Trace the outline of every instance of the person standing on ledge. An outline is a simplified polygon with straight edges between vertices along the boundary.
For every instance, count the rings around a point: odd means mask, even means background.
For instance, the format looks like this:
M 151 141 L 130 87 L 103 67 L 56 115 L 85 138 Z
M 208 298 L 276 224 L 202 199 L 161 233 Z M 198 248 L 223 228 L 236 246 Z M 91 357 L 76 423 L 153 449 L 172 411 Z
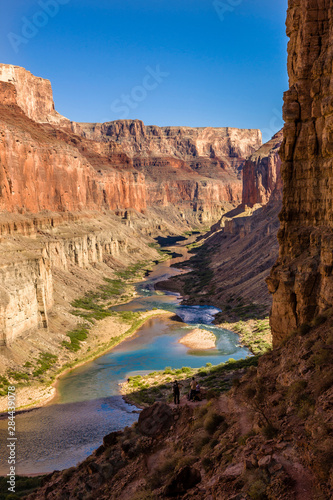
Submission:
M 190 399 L 191 401 L 195 401 L 196 393 L 196 381 L 194 377 L 193 376 L 190 385 L 190 390 L 191 388 L 190 395 Z
M 176 379 L 173 383 L 173 388 L 174 404 L 180 404 L 180 394 L 179 385 L 177 380 Z

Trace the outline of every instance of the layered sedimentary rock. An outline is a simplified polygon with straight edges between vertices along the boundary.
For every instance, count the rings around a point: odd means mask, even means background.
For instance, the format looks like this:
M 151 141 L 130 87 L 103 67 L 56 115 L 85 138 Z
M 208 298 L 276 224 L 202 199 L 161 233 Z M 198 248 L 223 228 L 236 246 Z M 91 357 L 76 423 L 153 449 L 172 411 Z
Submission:
M 281 161 L 279 152 L 282 142 L 284 132 L 280 131 L 274 137 L 255 152 L 245 163 L 243 169 L 243 181 L 242 204 L 245 206 L 252 207 L 257 204 L 267 204 L 270 199 L 277 201 L 282 200 L 282 194 Z
M 331 304 L 333 289 L 333 238 L 332 233 L 333 151 L 332 51 L 333 33 L 332 12 L 333 4 L 332 0 L 306 0 L 302 2 L 290 0 L 287 19 L 287 33 L 290 38 L 288 49 L 288 66 L 290 82 L 290 88 L 284 95 L 284 139 L 281 150 L 282 164 L 282 176 L 284 185 L 283 208 L 280 216 L 281 228 L 279 232 L 280 252 L 278 260 L 272 271 L 268 284 L 273 297 L 271 324 L 276 346 L 292 330 L 311 319 Z
M 15 87 L 17 98 L 17 104 L 24 112 L 28 117 L 37 122 L 47 122 L 57 124 L 69 122 L 68 120 L 55 111 L 51 83 L 49 80 L 32 75 L 30 72 L 21 67 L 5 64 L 0 64 L 0 81 L 10 83 Z
M 139 120 L 122 120 L 102 124 L 72 123 L 72 130 L 83 137 L 101 142 L 116 141 L 133 160 L 135 168 L 145 175 L 147 187 L 147 204 L 164 206 L 168 204 L 179 205 L 181 209 L 187 207 L 197 212 L 199 221 L 211 223 L 232 207 L 240 203 L 242 190 L 241 177 L 241 168 L 245 159 L 261 146 L 261 132 L 257 130 L 244 130 L 232 128 L 212 128 L 168 127 L 146 126 Z
M 125 152 L 131 157 L 140 156 L 173 157 L 185 160 L 201 158 L 219 158 L 224 159 L 230 163 L 237 163 L 237 160 L 247 158 L 252 152 L 260 147 L 262 143 L 260 130 L 254 129 L 239 129 L 227 127 L 216 128 L 208 127 L 169 127 L 145 126 L 141 120 L 120 120 L 101 124 L 77 123 L 73 125 L 74 132 L 82 134 L 89 139 L 100 141 L 114 140 L 122 145 Z
M 245 159 L 261 146 L 261 134 L 259 130 L 243 130 L 232 128 L 203 128 L 146 126 L 139 120 L 123 120 L 101 124 L 90 124 L 70 122 L 55 111 L 50 81 L 36 77 L 22 67 L 0 64 L 1 101 L 3 105 L 17 105 L 17 110 L 11 109 L 13 115 L 19 111 L 36 123 L 41 127 L 37 135 L 44 134 L 44 145 L 36 151 L 32 145 L 27 152 L 21 143 L 30 140 L 28 136 L 17 140 L 11 129 L 12 141 L 9 135 L 3 142 L 7 156 L 2 158 L 9 166 L 5 176 L 9 182 L 13 182 L 11 167 L 18 171 L 18 179 L 22 178 L 22 169 L 26 171 L 36 168 L 29 177 L 23 195 L 18 185 L 11 193 L 11 186 L 3 183 L 3 207 L 8 205 L 10 211 L 15 205 L 34 212 L 44 209 L 57 210 L 97 209 L 98 205 L 110 208 L 131 208 L 142 210 L 147 206 L 177 206 L 185 219 L 190 211 L 195 214 L 199 223 L 211 223 L 219 219 L 221 215 L 241 202 L 241 168 Z M 57 184 L 56 193 L 50 193 L 45 200 L 46 187 L 42 185 L 35 192 L 35 200 L 31 193 L 32 186 L 43 182 L 37 176 L 47 180 L 48 186 L 52 189 Z M 44 170 L 46 164 L 52 163 L 54 158 L 58 167 L 54 176 Z M 20 119 L 12 124 L 15 130 L 17 125 L 28 133 L 31 126 Z M 71 165 L 71 170 L 78 179 L 79 188 L 75 187 L 72 177 L 62 165 Z M 60 148 L 55 149 L 52 156 L 45 145 L 57 141 Z M 15 166 L 13 158 L 19 159 L 27 156 L 26 164 Z M 7 96 L 11 84 L 15 95 Z M 99 174 L 96 178 L 90 167 L 95 168 Z M 130 173 L 123 170 L 133 168 L 132 161 L 135 166 Z M 56 174 L 62 169 L 62 175 Z M 60 177 L 64 182 L 59 184 Z
M 247 160 L 243 172 L 243 184 L 244 188 L 239 206 L 224 214 L 220 221 L 213 225 L 199 254 L 200 258 L 194 257 L 190 264 L 194 270 L 191 274 L 174 278 L 163 283 L 159 286 L 183 292 L 194 303 L 206 303 L 213 304 L 223 309 L 231 297 L 241 298 L 248 303 L 254 302 L 265 306 L 268 313 L 271 303 L 271 297 L 267 289 L 265 281 L 278 255 L 278 247 L 277 234 L 279 227 L 278 215 L 281 209 L 282 184 L 280 170 L 279 150 L 282 140 L 282 132 L 279 132 Z M 200 279 L 202 260 L 206 261 L 204 268 L 209 278 Z
M 89 219 L 88 211 L 102 213 L 112 210 L 121 215 L 123 223 L 131 225 L 130 212 L 145 212 L 150 205 L 165 212 L 158 215 L 156 224 L 149 219 L 139 227 L 142 234 L 157 234 L 165 225 L 162 219 L 172 215 L 176 222 L 190 220 L 191 224 L 215 222 L 223 213 L 239 203 L 241 199 L 241 180 L 240 167 L 245 158 L 261 145 L 261 132 L 232 129 L 207 129 L 145 127 L 141 122 L 115 122 L 98 126 L 72 123 L 55 111 L 50 81 L 34 76 L 23 68 L 0 64 L 0 210 L 8 215 L 0 223 L 3 258 L 0 263 L 1 320 L 0 341 L 9 343 L 19 335 L 33 328 L 48 326 L 48 314 L 54 302 L 54 271 L 69 272 L 70 266 L 80 269 L 97 265 L 117 255 L 135 251 L 135 243 L 129 246 L 119 239 L 117 227 L 96 234 L 87 230 L 79 237 L 60 229 L 69 223 L 73 231 L 82 218 Z M 61 233 L 61 238 L 55 237 L 54 231 Z M 170 213 L 176 206 L 176 215 Z M 46 240 L 39 236 L 47 233 Z M 135 234 L 136 241 L 142 240 Z
M 10 345 L 19 336 L 37 328 L 48 328 L 49 324 L 48 316 L 54 304 L 59 306 L 59 299 L 55 301 L 55 289 L 61 290 L 61 294 L 68 294 L 68 288 L 76 287 L 78 294 L 86 280 L 89 287 L 96 286 L 96 280 L 100 280 L 111 272 L 113 268 L 125 263 L 130 263 L 132 258 L 145 260 L 154 259 L 157 255 L 156 251 L 147 245 L 151 233 L 158 234 L 158 226 L 164 231 L 169 229 L 156 217 L 155 222 L 138 213 L 135 220 L 124 219 L 111 213 L 105 215 L 98 212 L 83 213 L 78 212 L 61 215 L 53 213 L 35 216 L 8 214 L 3 214 L 0 218 L 1 252 L 0 259 L 0 345 Z
M 110 144 L 103 147 L 69 133 L 58 131 L 51 126 L 39 124 L 27 117 L 17 104 L 17 91 L 13 84 L 0 82 L 0 209 L 11 212 L 25 210 L 35 213 L 43 210 L 60 211 L 120 209 L 133 208 L 144 211 L 146 204 L 146 192 L 144 176 L 135 170 L 130 159 L 120 151 L 118 146 Z
M 189 211 L 196 213 L 198 221 L 210 223 L 216 221 L 225 212 L 240 202 L 242 194 L 240 174 L 234 171 L 231 167 L 223 169 L 222 173 L 218 172 L 219 166 L 214 173 L 212 168 L 210 174 L 213 178 L 208 177 L 192 170 L 188 163 L 180 159 L 168 157 L 152 157 L 148 158 L 142 157 L 133 158 L 134 167 L 146 177 L 147 203 L 151 206 L 166 206 L 171 205 L 176 206 L 185 219 Z

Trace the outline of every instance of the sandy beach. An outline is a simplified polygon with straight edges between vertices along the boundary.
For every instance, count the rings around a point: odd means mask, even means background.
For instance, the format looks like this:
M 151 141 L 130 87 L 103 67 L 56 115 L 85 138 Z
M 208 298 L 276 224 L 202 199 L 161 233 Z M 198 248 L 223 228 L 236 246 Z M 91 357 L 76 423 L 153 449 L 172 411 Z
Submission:
M 193 330 L 179 340 L 178 342 L 192 349 L 212 349 L 216 347 L 216 337 L 213 333 L 206 330 L 197 328 Z

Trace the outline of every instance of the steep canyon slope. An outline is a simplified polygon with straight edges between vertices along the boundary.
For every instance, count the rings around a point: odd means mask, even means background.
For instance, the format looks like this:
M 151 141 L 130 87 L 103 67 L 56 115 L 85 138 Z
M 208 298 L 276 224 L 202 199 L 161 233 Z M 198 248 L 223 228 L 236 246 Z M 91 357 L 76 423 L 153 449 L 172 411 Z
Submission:
M 187 300 L 194 303 L 210 303 L 224 309 L 241 300 L 248 304 L 252 302 L 264 306 L 267 314 L 271 306 L 271 299 L 265 281 L 278 255 L 277 233 L 279 228 L 278 214 L 281 209 L 282 191 L 279 150 L 282 142 L 282 132 L 279 132 L 256 152 L 245 162 L 243 170 L 243 188 L 241 204 L 235 209 L 225 214 L 219 223 L 215 224 L 205 237 L 205 241 L 201 247 L 193 250 L 194 254 L 190 264 L 194 271 L 184 276 L 174 278 L 159 286 L 183 291 Z M 205 263 L 204 270 L 202 264 L 203 260 Z
M 331 215 L 332 181 L 332 60 L 333 0 L 289 0 L 287 31 L 290 37 L 288 62 L 290 89 L 285 96 L 284 116 L 286 121 L 282 151 L 283 198 L 279 236 L 280 252 L 268 282 L 273 298 L 271 321 L 275 346 L 272 352 L 261 357 L 257 366 L 252 366 L 243 378 L 235 379 L 232 390 L 226 394 L 215 394 L 209 402 L 196 409 L 188 403 L 178 409 L 159 402 L 142 412 L 137 426 L 106 436 L 99 449 L 76 468 L 46 476 L 41 489 L 30 496 L 31 500 L 46 498 L 91 498 L 131 500 L 165 498 L 239 500 L 243 499 L 292 500 L 330 500 L 333 496 L 333 431 L 332 348 L 333 343 L 332 278 L 332 219 Z M 204 386 L 217 377 L 220 369 L 206 367 L 201 379 Z M 257 201 L 259 193 L 249 190 L 250 201 Z M 232 273 L 234 268 L 232 259 L 229 264 Z
M 197 213 L 200 221 L 206 223 L 218 219 L 221 214 L 240 202 L 242 190 L 241 179 L 241 168 L 246 158 L 261 146 L 261 134 L 259 130 L 243 130 L 231 128 L 212 128 L 168 127 L 146 126 L 139 120 L 122 120 L 101 124 L 72 123 L 72 130 L 84 137 L 101 142 L 116 141 L 133 160 L 134 167 L 145 175 L 147 186 L 147 204 L 167 206 L 168 204 L 179 205 L 182 210 L 188 206 Z
M 114 122 L 102 125 L 76 124 L 63 117 L 55 111 L 51 83 L 17 66 L 0 64 L 0 209 L 3 214 L 1 225 L 2 242 L 1 275 L 1 343 L 7 343 L 39 326 L 48 327 L 48 315 L 53 305 L 53 276 L 57 269 L 67 268 L 64 262 L 69 261 L 80 268 L 104 261 L 113 255 L 115 245 L 122 245 L 123 251 L 135 254 L 134 248 L 139 248 L 137 258 L 149 254 L 156 257 L 156 252 L 148 248 L 140 236 L 140 231 L 152 238 L 145 243 L 153 244 L 152 236 L 183 231 L 192 227 L 218 220 L 222 213 L 237 204 L 241 194 L 241 180 L 240 167 L 245 158 L 261 144 L 261 136 L 258 130 L 168 128 L 146 127 L 140 122 Z M 107 218 L 101 225 L 99 236 L 89 235 L 91 218 L 98 216 Z M 74 237 L 68 242 L 68 227 L 71 223 L 74 236 L 77 230 L 84 240 L 78 243 Z M 82 232 L 81 219 L 87 219 L 87 230 Z M 25 237 L 27 241 L 15 241 L 16 235 Z M 31 244 L 28 238 L 38 239 L 39 245 Z M 47 239 L 58 240 L 52 247 Z M 54 258 L 54 250 L 64 257 Z M 118 224 L 114 225 L 114 215 L 118 216 Z M 132 229 L 132 245 L 128 244 Z M 125 224 L 127 228 L 127 235 L 123 236 Z M 14 277 L 21 273 L 22 281 Z M 72 262 L 72 251 L 76 260 Z
M 273 305 L 271 323 L 276 344 L 279 344 L 290 331 L 307 322 L 330 305 L 333 292 L 332 227 L 332 130 L 333 118 L 332 95 L 332 45 L 333 35 L 332 12 L 332 1 L 308 1 L 291 1 L 287 19 L 287 33 L 290 38 L 288 49 L 288 65 L 290 84 L 290 89 L 285 93 L 283 110 L 285 122 L 283 144 L 281 149 L 284 196 L 283 208 L 280 216 L 281 226 L 279 233 L 280 252 L 278 260 L 272 271 L 268 284 L 273 297 Z

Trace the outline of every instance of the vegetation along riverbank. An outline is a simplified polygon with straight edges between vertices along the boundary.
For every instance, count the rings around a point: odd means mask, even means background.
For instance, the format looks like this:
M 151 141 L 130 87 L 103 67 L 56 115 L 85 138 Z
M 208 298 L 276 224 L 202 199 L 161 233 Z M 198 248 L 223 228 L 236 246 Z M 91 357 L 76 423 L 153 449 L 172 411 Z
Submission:
M 135 295 L 134 284 L 142 279 L 156 263 L 168 259 L 173 255 L 168 251 L 159 251 L 161 257 L 154 262 L 140 261 L 124 269 L 114 272 L 113 278 L 104 278 L 104 283 L 94 290 L 86 293 L 83 297 L 76 299 L 72 302 L 70 314 L 77 318 L 76 327 L 62 335 L 45 352 L 41 352 L 37 357 L 32 357 L 17 371 L 9 370 L 0 377 L 0 411 L 5 412 L 7 408 L 7 394 L 8 386 L 16 385 L 17 408 L 21 409 L 39 406 L 45 404 L 54 398 L 56 392 L 55 385 L 56 380 L 67 371 L 90 361 L 106 352 L 136 332 L 150 317 L 162 314 L 172 314 L 161 310 L 156 310 L 138 313 L 124 311 L 120 312 L 111 311 L 109 307 L 131 300 Z

